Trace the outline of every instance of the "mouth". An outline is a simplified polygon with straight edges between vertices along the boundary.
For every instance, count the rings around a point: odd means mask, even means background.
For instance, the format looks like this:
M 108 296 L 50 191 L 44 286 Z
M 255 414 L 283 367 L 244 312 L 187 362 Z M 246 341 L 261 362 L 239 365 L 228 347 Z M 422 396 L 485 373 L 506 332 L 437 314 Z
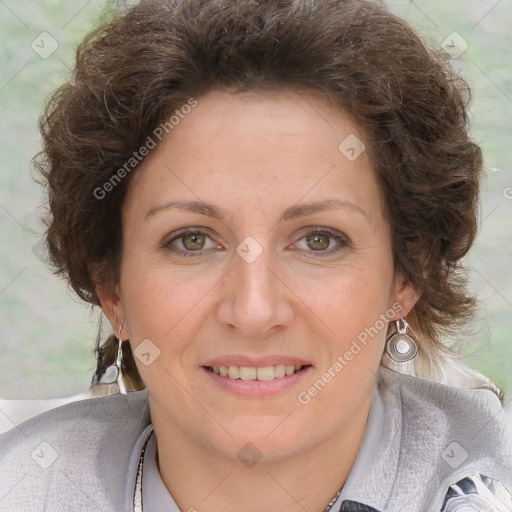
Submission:
M 285 378 L 304 371 L 312 365 L 302 365 L 278 364 L 269 366 L 233 366 L 235 365 L 225 366 L 221 365 L 217 366 L 205 366 L 204 368 L 214 374 L 234 380 L 253 381 L 270 381 Z
M 314 367 L 309 360 L 281 354 L 265 355 L 259 354 L 226 354 L 204 362 L 201 367 L 202 373 L 216 389 L 238 397 L 251 398 L 263 398 L 281 395 L 296 387 L 305 379 L 309 380 L 314 374 Z

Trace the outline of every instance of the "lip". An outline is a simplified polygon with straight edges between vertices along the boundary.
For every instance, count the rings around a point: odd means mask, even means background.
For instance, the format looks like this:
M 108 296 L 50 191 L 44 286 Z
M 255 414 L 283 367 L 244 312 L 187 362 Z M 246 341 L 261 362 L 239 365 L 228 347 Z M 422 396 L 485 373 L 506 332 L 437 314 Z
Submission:
M 201 365 L 204 367 L 212 366 L 233 366 L 258 367 L 275 366 L 280 364 L 291 365 L 312 366 L 311 362 L 299 358 L 281 355 L 250 356 L 246 355 L 226 355 L 210 360 Z
M 235 396 L 247 398 L 263 398 L 272 397 L 283 393 L 298 385 L 301 381 L 313 371 L 313 366 L 308 365 L 297 372 L 286 376 L 268 381 L 250 380 L 233 379 L 227 376 L 222 376 L 214 373 L 204 366 L 200 367 L 201 372 L 221 389 Z

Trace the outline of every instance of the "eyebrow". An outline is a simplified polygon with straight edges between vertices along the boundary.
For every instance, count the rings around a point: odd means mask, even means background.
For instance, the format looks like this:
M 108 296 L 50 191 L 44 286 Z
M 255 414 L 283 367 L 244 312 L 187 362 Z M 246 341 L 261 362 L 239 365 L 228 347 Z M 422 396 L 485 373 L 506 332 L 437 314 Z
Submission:
M 358 205 L 349 201 L 337 199 L 328 199 L 323 201 L 307 203 L 300 205 L 294 205 L 286 209 L 279 220 L 279 222 L 286 221 L 326 211 L 338 209 L 348 209 L 360 213 L 368 219 L 366 212 Z M 164 204 L 153 207 L 145 214 L 144 219 L 152 216 L 161 211 L 175 208 L 207 216 L 222 221 L 226 216 L 225 212 L 221 209 L 211 204 L 200 201 L 171 201 Z

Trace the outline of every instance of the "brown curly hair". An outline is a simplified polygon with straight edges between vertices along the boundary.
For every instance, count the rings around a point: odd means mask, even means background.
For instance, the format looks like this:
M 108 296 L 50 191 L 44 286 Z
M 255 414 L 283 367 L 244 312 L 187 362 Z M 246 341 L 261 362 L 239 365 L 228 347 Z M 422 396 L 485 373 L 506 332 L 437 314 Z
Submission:
M 72 77 L 51 96 L 40 124 L 45 148 L 35 161 L 48 187 L 49 207 L 47 241 L 51 263 L 83 300 L 98 306 L 97 283 L 112 289 L 118 279 L 122 248 L 121 207 L 134 169 L 101 200 L 94 192 L 114 175 L 162 122 L 187 101 L 217 87 L 234 93 L 253 90 L 290 90 L 319 93 L 338 104 L 366 133 L 372 164 L 382 189 L 391 230 L 395 266 L 421 294 L 411 316 L 422 352 L 431 355 L 443 349 L 443 336 L 457 331 L 471 317 L 476 302 L 467 294 L 467 279 L 460 261 L 474 242 L 477 226 L 477 205 L 482 167 L 481 149 L 468 138 L 467 101 L 461 91 L 461 80 L 439 54 L 427 48 L 406 22 L 390 13 L 381 3 L 367 0 L 147 0 L 115 13 L 80 44 Z

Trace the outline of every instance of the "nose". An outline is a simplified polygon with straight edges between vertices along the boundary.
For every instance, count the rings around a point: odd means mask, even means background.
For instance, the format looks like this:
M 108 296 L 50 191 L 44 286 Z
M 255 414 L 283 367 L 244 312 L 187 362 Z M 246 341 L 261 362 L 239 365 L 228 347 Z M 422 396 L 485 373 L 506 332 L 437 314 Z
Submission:
M 235 253 L 232 268 L 224 280 L 221 302 L 217 310 L 217 318 L 221 325 L 243 337 L 253 337 L 264 338 L 290 325 L 294 317 L 293 294 L 286 284 L 285 276 L 280 273 L 277 266 L 268 251 L 264 251 L 256 260 L 249 263 Z

